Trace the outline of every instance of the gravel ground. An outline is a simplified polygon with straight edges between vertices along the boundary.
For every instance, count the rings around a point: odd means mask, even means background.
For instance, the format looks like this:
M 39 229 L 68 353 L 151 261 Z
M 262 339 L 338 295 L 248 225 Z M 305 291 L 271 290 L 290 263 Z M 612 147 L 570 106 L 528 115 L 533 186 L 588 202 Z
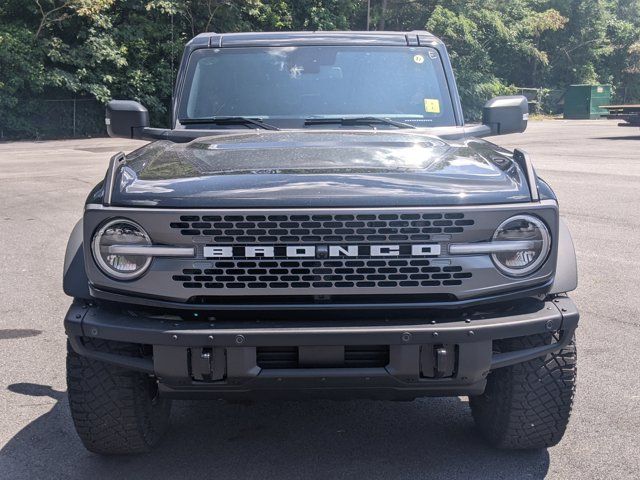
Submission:
M 155 478 L 206 477 L 229 478 L 385 478 L 637 478 L 640 467 L 640 290 L 638 283 L 640 240 L 640 129 L 620 128 L 610 121 L 532 121 L 527 133 L 495 139 L 502 146 L 523 148 L 531 153 L 538 172 L 557 190 L 563 214 L 572 230 L 579 260 L 580 286 L 573 296 L 583 315 L 578 333 L 579 381 L 573 416 L 563 442 L 550 450 L 531 452 L 500 452 L 487 447 L 475 432 L 466 399 L 425 399 L 403 403 L 367 401 L 266 402 L 250 406 L 208 402 L 176 402 L 168 439 L 154 453 L 138 457 L 100 458 L 85 451 L 75 435 L 68 410 L 64 366 L 65 344 L 62 319 L 70 300 L 60 291 L 64 249 L 69 232 L 82 213 L 83 200 L 94 184 L 102 178 L 111 152 L 134 149 L 142 142 L 102 139 L 0 144 L 0 399 L 0 479 L 65 478 Z

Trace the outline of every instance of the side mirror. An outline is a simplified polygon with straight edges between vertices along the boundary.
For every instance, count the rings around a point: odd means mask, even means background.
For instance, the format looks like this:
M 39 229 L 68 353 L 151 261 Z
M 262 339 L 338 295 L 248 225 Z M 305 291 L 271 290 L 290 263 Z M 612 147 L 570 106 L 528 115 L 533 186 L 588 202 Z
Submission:
M 108 135 L 111 137 L 130 138 L 141 138 L 143 129 L 149 126 L 149 114 L 146 108 L 136 101 L 124 100 L 113 100 L 107 103 L 105 121 L 107 128 Z
M 528 102 L 526 96 L 499 96 L 488 101 L 483 108 L 483 124 L 487 126 L 491 129 L 491 135 L 502 135 L 512 133 L 520 133 L 525 131 L 527 127 L 528 117 Z

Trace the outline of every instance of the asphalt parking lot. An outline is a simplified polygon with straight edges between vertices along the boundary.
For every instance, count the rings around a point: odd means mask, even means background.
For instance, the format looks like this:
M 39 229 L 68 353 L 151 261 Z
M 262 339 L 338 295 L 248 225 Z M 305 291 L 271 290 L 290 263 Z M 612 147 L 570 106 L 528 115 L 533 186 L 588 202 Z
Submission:
M 403 403 L 364 401 L 267 402 L 254 405 L 232 405 L 216 402 L 175 402 L 170 433 L 157 451 L 138 457 L 102 458 L 86 452 L 74 432 L 68 410 L 65 381 L 65 337 L 61 321 L 70 301 L 61 290 L 62 263 L 68 234 L 82 213 L 83 202 L 91 187 L 102 178 L 110 155 L 119 150 L 131 151 L 143 142 L 97 139 L 42 142 L 0 143 L 0 479 L 66 478 L 259 478 L 263 479 L 316 478 L 410 479 L 415 478 L 638 478 L 640 470 L 640 188 L 640 129 L 618 127 L 611 121 L 533 121 L 525 134 L 493 139 L 502 146 L 523 148 L 532 154 L 538 173 L 554 187 L 576 243 L 581 284 L 573 296 L 583 315 L 578 333 L 579 376 L 573 416 L 563 442 L 549 451 L 503 452 L 488 448 L 474 430 L 466 399 L 426 399 Z

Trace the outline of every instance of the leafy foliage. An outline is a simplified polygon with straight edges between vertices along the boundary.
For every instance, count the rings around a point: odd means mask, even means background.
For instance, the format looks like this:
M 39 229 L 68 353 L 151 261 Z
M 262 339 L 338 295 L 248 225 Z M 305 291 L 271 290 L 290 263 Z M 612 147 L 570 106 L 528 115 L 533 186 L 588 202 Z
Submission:
M 190 38 L 204 31 L 325 30 L 364 30 L 367 26 L 367 0 L 3 0 L 0 4 L 0 135 L 4 137 L 31 137 L 41 134 L 42 99 L 67 98 L 87 98 L 103 103 L 112 98 L 138 99 L 150 109 L 154 124 L 166 124 L 175 74 L 183 46 Z M 618 101 L 640 101 L 640 0 L 371 0 L 370 29 L 404 30 L 427 29 L 441 37 L 448 46 L 468 119 L 477 118 L 485 101 L 492 96 L 516 92 L 515 86 L 560 89 L 571 83 L 612 83 Z

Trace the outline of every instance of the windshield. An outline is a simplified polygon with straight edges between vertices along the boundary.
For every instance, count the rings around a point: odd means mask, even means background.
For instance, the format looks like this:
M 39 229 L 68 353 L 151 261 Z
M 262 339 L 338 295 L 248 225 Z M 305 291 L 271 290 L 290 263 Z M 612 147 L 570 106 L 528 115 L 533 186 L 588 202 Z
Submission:
M 272 125 L 303 127 L 305 120 L 328 118 L 375 117 L 388 118 L 418 127 L 455 126 L 452 103 L 438 50 L 426 47 L 342 46 L 302 46 L 297 47 L 262 47 L 203 49 L 195 51 L 190 57 L 178 114 L 180 120 L 238 117 L 260 118 Z M 210 128 L 229 128 L 220 124 L 211 124 Z

